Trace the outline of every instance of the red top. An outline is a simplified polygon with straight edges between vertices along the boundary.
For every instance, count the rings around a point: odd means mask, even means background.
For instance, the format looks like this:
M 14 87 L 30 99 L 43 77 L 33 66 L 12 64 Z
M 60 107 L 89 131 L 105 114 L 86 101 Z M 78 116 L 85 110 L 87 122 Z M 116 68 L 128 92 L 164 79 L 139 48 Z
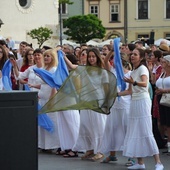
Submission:
M 22 72 L 23 72 L 29 67 L 31 66 L 29 65 L 23 65 L 20 70 Z M 25 79 L 23 80 L 28 82 L 28 78 Z

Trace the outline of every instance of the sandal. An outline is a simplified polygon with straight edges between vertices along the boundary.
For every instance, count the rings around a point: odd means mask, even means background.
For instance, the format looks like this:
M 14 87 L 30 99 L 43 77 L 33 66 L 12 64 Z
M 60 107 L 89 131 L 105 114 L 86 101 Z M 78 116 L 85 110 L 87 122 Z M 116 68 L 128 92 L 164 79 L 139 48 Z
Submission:
M 124 165 L 128 166 L 132 166 L 135 165 L 135 160 L 131 158 L 129 158 L 127 163 Z
M 93 155 L 94 157 L 94 153 L 90 151 L 87 151 L 82 157 L 81 155 L 81 159 L 84 160 L 91 158 Z
M 41 152 L 49 154 L 53 153 L 53 149 L 41 149 Z
M 90 160 L 95 161 L 102 159 L 104 156 L 103 154 L 99 153 L 96 154 L 96 155 L 90 158 Z
M 109 156 L 102 160 L 101 163 L 109 163 L 111 161 L 117 161 L 118 160 L 116 156 L 113 156 L 109 155 Z
M 66 152 L 61 150 L 61 148 L 58 148 L 55 154 L 58 155 L 62 155 L 66 154 Z
M 70 151 L 63 155 L 64 158 L 77 157 L 78 157 L 78 152 L 72 151 Z

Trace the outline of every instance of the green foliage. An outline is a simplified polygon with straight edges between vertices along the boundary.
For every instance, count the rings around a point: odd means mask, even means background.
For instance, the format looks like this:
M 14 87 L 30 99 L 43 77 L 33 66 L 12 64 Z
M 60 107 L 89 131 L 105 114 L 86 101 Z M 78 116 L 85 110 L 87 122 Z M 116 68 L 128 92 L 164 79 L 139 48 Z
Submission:
M 37 29 L 33 29 L 29 32 L 27 34 L 33 39 L 37 39 L 39 47 L 40 49 L 42 45 L 45 41 L 46 41 L 51 38 L 51 34 L 53 33 L 52 30 L 45 27 L 40 27 Z
M 64 20 L 64 27 L 65 27 L 68 29 L 63 33 L 69 36 L 70 38 L 78 43 L 84 43 L 94 38 L 103 38 L 106 32 L 106 29 L 103 27 L 102 22 L 102 21 L 98 19 L 95 15 L 91 14 L 87 14 L 89 15 L 79 15 L 71 17 L 66 20 Z
M 72 4 L 74 3 L 69 0 L 59 0 L 59 4 L 64 3 L 68 4 Z

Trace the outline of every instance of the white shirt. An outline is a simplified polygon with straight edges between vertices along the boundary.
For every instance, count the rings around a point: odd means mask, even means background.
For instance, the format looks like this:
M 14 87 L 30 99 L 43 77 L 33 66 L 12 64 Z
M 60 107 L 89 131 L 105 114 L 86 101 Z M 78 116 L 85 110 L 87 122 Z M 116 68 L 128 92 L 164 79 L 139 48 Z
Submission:
M 141 77 L 142 75 L 146 75 L 147 77 L 147 87 L 135 86 L 132 85 L 132 101 L 133 99 L 137 100 L 145 98 L 150 98 L 148 88 L 149 90 L 149 72 L 147 68 L 143 65 L 142 65 L 136 69 L 132 71 L 131 76 L 132 77 L 134 81 L 139 82 L 141 82 Z

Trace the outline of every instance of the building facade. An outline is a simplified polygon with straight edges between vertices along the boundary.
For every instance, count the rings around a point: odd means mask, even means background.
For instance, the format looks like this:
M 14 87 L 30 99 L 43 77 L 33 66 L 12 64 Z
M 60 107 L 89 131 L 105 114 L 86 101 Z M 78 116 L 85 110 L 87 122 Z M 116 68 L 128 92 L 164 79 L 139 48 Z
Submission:
M 170 40 L 170 0 L 128 0 L 128 27 L 128 41 L 131 41 L 140 38 L 144 38 L 146 39 L 152 37 L 156 40 L 156 39 L 163 38 Z
M 151 35 L 155 39 L 163 38 L 170 39 L 170 0 L 84 0 L 84 14 L 88 14 L 91 13 L 96 15 L 101 20 L 103 25 L 106 29 L 106 34 L 104 38 L 105 39 L 113 38 L 117 37 L 121 37 L 123 42 L 130 42 L 142 38 L 148 39 Z
M 50 28 L 53 32 L 52 39 L 46 42 L 48 45 L 53 46 L 58 37 L 57 33 L 58 17 L 58 0 L 23 0 L 25 1 L 19 0 L 6 0 L 4 1 L 0 1 L 0 18 L 3 22 L 4 23 L 1 27 L 0 32 L 0 36 L 5 37 L 10 37 L 17 42 L 23 41 L 27 41 L 29 43 L 33 43 L 34 48 L 38 47 L 36 40 L 31 39 L 27 34 L 31 29 L 34 29 L 40 27 L 45 27 Z
M 170 40 L 170 0 L 70 0 L 74 3 L 72 5 L 64 4 L 62 5 L 62 9 L 61 22 L 58 7 L 58 0 L 15 0 L 11 1 L 8 0 L 4 1 L 0 1 L 0 18 L 4 24 L 0 27 L 0 37 L 11 37 L 16 41 L 26 41 L 30 43 L 33 43 L 36 48 L 37 43 L 36 40 L 32 40 L 27 34 L 31 29 L 37 28 L 41 26 L 51 28 L 53 32 L 52 39 L 44 43 L 46 45 L 55 46 L 59 42 L 61 35 L 63 40 L 67 38 L 67 36 L 63 34 L 65 28 L 61 27 L 63 20 L 75 15 L 79 15 L 94 14 L 101 20 L 103 25 L 106 29 L 106 34 L 103 40 L 117 37 L 121 37 L 122 42 L 130 42 L 136 40 L 140 38 L 148 39 L 152 36 L 155 40 L 160 38 L 164 38 Z
M 124 0 L 84 0 L 84 14 L 93 14 L 97 16 L 102 22 L 103 25 L 106 29 L 106 34 L 104 38 L 104 40 L 112 38 L 121 37 L 123 40 L 124 36 Z

